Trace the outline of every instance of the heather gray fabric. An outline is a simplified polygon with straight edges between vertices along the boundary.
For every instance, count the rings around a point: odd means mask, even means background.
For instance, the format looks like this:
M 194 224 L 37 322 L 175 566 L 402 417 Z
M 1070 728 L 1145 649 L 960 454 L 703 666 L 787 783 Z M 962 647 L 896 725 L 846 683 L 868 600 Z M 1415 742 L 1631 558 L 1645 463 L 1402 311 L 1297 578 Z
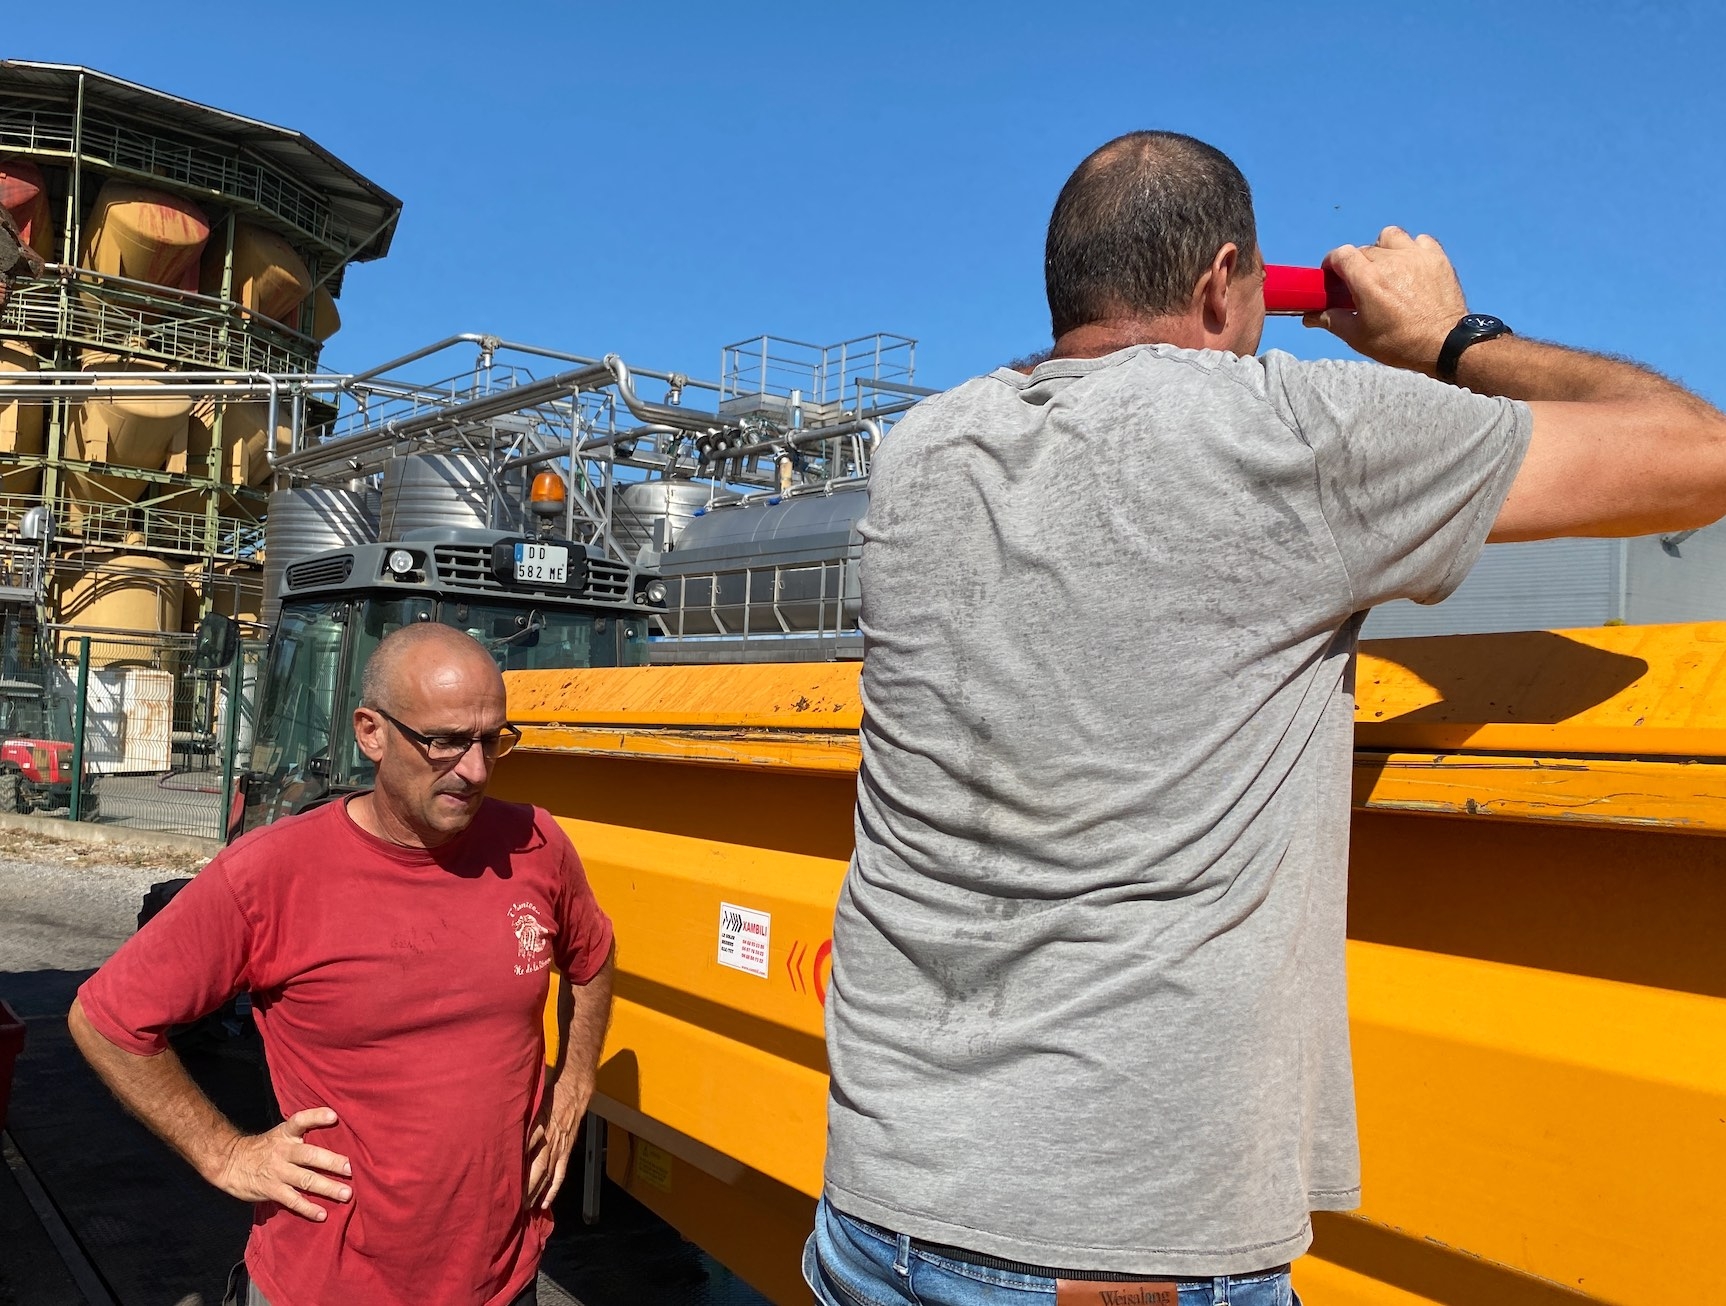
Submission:
M 1354 652 L 1360 614 L 1382 600 L 1445 597 L 1474 561 L 1528 444 L 1529 409 L 1375 365 L 1139 347 L 1091 361 L 1049 361 L 1027 377 L 1004 369 L 922 403 L 880 449 L 863 526 L 864 718 L 855 859 L 838 903 L 827 1027 L 832 1076 L 826 1194 L 839 1209 L 896 1232 L 1038 1266 L 1184 1277 L 1244 1273 L 1294 1259 L 1310 1242 L 1309 1210 L 1357 1206 L 1359 1186 L 1343 964 Z

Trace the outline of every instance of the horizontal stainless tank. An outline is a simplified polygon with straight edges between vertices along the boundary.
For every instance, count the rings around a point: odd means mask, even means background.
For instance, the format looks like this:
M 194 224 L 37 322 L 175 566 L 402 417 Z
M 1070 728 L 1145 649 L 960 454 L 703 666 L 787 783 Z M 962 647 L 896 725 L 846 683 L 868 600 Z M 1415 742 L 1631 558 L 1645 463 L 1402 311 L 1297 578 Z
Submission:
M 384 467 L 379 539 L 398 539 L 406 531 L 431 527 L 488 528 L 509 531 L 521 531 L 525 481 L 523 469 L 517 468 L 496 478 L 487 460 L 469 453 L 414 454 L 393 460 Z
M 314 485 L 275 490 L 269 497 L 265 531 L 264 598 L 262 616 L 265 625 L 272 625 L 279 607 L 283 573 L 290 564 L 315 553 L 348 545 L 378 540 L 375 499 L 371 491 Z
M 794 495 L 714 508 L 693 517 L 683 528 L 673 550 L 660 556 L 658 569 L 669 585 L 667 631 L 669 635 L 746 635 L 849 631 L 856 627 L 858 604 L 856 559 L 860 543 L 855 526 L 867 507 L 867 492 L 862 487 L 825 494 Z

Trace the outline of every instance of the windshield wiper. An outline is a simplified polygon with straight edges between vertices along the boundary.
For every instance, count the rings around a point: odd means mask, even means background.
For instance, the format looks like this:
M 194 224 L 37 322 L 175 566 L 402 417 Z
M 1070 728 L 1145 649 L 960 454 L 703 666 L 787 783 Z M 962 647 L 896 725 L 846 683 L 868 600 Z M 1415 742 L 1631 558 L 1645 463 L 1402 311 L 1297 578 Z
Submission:
M 493 650 L 510 646 L 526 640 L 530 636 L 536 636 L 545 629 L 546 623 L 537 609 L 529 610 L 522 628 L 511 634 L 481 641 L 482 645 L 489 650 Z

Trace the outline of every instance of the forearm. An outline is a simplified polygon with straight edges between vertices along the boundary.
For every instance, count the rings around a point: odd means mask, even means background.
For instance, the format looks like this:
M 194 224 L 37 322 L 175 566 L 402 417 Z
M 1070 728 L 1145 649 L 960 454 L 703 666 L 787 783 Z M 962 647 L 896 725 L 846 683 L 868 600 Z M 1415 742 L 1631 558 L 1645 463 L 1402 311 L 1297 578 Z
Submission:
M 558 1056 L 548 1071 L 548 1090 L 541 1102 L 539 1119 L 533 1124 L 528 1137 L 529 1164 L 526 1197 L 529 1207 L 549 1208 L 565 1179 L 569 1155 L 594 1089 L 598 1061 L 610 1015 L 613 961 L 609 955 L 600 970 L 584 985 L 574 986 L 560 973 L 557 978 Z
M 134 1115 L 192 1165 L 207 1180 L 214 1183 L 241 1133 L 197 1087 L 172 1049 L 153 1056 L 136 1055 L 113 1044 L 92 1025 L 75 1000 L 68 1018 L 69 1029 L 80 1051 L 115 1097 Z
M 1456 383 L 1476 393 L 1523 401 L 1532 418 L 1527 447 L 1491 530 L 1494 542 L 1570 536 L 1623 536 L 1699 527 L 1726 516 L 1726 418 L 1710 404 L 1653 372 L 1629 362 L 1502 334 L 1464 348 L 1457 362 Z M 1436 241 L 1388 227 L 1370 247 L 1341 246 L 1327 257 L 1326 265 L 1345 279 L 1356 309 L 1309 314 L 1307 324 L 1326 327 L 1365 356 L 1398 368 L 1435 375 L 1444 344 L 1468 309 L 1455 273 Z
M 559 1097 L 567 1101 L 579 1100 L 579 1107 L 584 1110 L 593 1085 L 612 1006 L 613 957 L 608 956 L 606 962 L 586 985 L 573 986 L 563 979 L 565 994 L 560 1002 L 559 1021 L 562 1031 L 558 1063 L 553 1069 L 554 1089 Z
M 1457 366 L 1457 384 L 1477 393 L 1525 401 L 1577 402 L 1668 401 L 1679 405 L 1706 408 L 1702 401 L 1656 372 L 1629 361 L 1508 334 L 1476 344 L 1464 351 Z

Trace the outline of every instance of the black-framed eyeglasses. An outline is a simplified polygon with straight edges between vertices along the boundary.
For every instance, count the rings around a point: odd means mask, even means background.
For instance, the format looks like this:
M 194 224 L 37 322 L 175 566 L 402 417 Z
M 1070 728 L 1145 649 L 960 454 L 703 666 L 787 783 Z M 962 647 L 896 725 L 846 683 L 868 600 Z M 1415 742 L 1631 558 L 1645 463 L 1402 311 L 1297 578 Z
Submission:
M 450 763 L 460 760 L 477 742 L 487 760 L 495 760 L 509 753 L 521 739 L 521 730 L 508 722 L 497 730 L 478 735 L 454 734 L 425 734 L 413 729 L 381 709 L 371 708 L 403 735 L 420 746 L 432 763 Z

